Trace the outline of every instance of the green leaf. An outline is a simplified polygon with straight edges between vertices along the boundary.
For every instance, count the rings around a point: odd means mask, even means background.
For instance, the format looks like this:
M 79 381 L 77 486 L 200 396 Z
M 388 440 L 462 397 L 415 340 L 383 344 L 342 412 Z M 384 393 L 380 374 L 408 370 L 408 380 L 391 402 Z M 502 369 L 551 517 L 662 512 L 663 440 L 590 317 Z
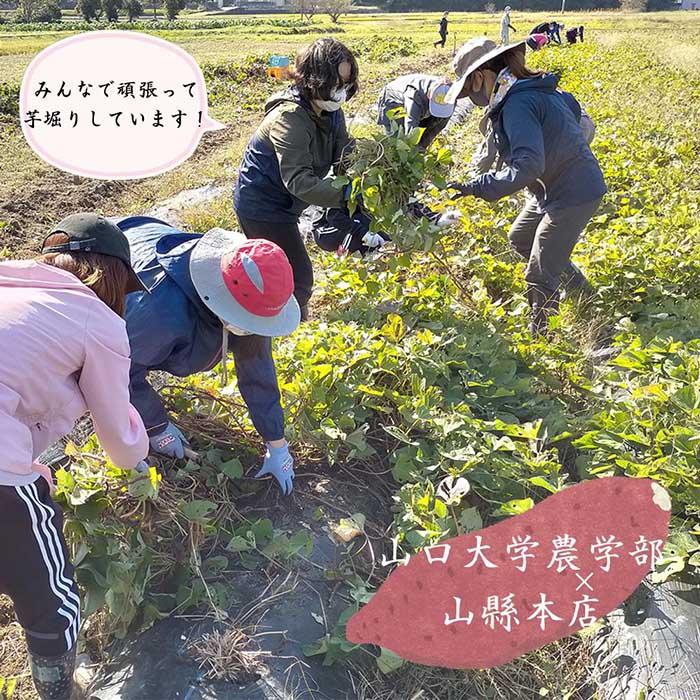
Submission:
M 259 519 L 251 524 L 250 529 L 254 536 L 257 546 L 262 546 L 268 542 L 273 536 L 274 530 L 272 521 L 266 518 L 264 519 Z
M 183 515 L 191 522 L 202 524 L 207 524 L 209 520 L 208 518 L 209 514 L 216 510 L 216 505 L 210 501 L 206 500 L 193 500 L 183 505 L 181 508 Z
M 379 670 L 384 674 L 389 674 L 399 669 L 404 665 L 405 661 L 397 655 L 385 648 L 381 648 L 380 654 L 376 661 Z
M 155 467 L 149 467 L 149 471 L 148 475 L 135 472 L 131 473 L 128 487 L 128 491 L 131 496 L 138 499 L 143 500 L 148 498 L 153 499 L 157 496 L 161 478 Z
M 400 441 L 406 444 L 414 446 L 421 444 L 413 440 L 412 440 L 408 434 L 396 426 L 392 426 L 382 425 L 382 429 L 390 435 Z
M 249 540 L 244 537 L 236 535 L 232 538 L 226 546 L 226 550 L 234 552 L 241 552 L 248 551 L 254 548 L 254 546 Z
M 502 504 L 499 508 L 494 511 L 494 516 L 511 515 L 519 515 L 534 507 L 534 502 L 532 498 L 526 498 L 524 499 L 514 499 Z
M 329 643 L 329 636 L 327 635 L 320 638 L 315 641 L 302 646 L 302 651 L 305 656 L 309 657 L 324 654 L 328 651 Z
M 700 567 L 700 552 L 695 552 L 688 560 L 688 565 L 698 567 Z
M 227 557 L 223 555 L 217 555 L 206 559 L 202 564 L 202 570 L 203 574 L 210 576 L 218 575 L 227 569 L 229 565 L 229 562 Z
M 553 494 L 558 492 L 557 488 L 550 484 L 545 478 L 540 476 L 528 478 L 529 482 L 534 485 L 543 488 Z
M 230 478 L 234 480 L 242 477 L 244 472 L 242 464 L 238 458 L 233 458 L 230 460 L 225 462 L 220 465 L 220 470 Z
M 463 510 L 459 517 L 459 523 L 465 532 L 470 532 L 481 529 L 483 526 L 483 521 L 481 515 L 476 507 L 471 507 Z

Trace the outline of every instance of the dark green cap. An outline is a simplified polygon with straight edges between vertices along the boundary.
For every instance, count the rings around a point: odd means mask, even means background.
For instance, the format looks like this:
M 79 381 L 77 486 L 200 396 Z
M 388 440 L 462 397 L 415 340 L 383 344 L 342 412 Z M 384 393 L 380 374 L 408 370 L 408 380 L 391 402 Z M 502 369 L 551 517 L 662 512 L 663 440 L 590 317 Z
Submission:
M 77 213 L 67 217 L 51 229 L 49 236 L 58 233 L 64 233 L 71 239 L 64 244 L 42 247 L 42 253 L 73 252 L 96 253 L 115 257 L 121 260 L 127 267 L 129 271 L 129 279 L 127 287 L 127 293 L 146 290 L 132 268 L 128 240 L 124 233 L 119 229 L 117 225 L 109 221 L 105 217 L 90 213 Z

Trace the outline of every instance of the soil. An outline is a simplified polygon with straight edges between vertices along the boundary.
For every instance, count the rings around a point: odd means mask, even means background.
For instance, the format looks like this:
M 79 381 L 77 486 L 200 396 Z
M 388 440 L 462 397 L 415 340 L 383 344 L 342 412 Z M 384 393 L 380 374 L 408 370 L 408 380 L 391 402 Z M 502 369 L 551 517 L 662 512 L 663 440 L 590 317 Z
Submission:
M 278 529 L 295 531 L 304 526 L 313 540 L 313 549 L 309 557 L 295 557 L 286 564 L 268 563 L 253 571 L 238 568 L 230 579 L 235 601 L 227 611 L 234 622 L 245 609 L 259 601 L 262 605 L 252 618 L 260 647 L 272 655 L 264 659 L 265 671 L 247 684 L 208 680 L 187 652 L 190 642 L 215 629 L 224 630 L 229 623 L 193 616 L 165 619 L 139 637 L 113 646 L 109 651 L 110 661 L 99 673 L 91 689 L 92 700 L 169 700 L 173 698 L 192 700 L 234 699 L 261 700 L 293 697 L 297 700 L 351 700 L 355 697 L 346 665 L 323 666 L 323 656 L 305 657 L 302 648 L 330 632 L 337 617 L 352 601 L 344 593 L 345 587 L 338 572 L 370 570 L 373 559 L 381 560 L 382 542 L 390 500 L 389 492 L 381 476 L 364 471 L 358 473 L 336 465 L 332 468 L 314 468 L 314 473 L 299 470 L 292 497 L 281 497 L 273 483 L 239 511 L 249 517 L 269 517 Z M 358 512 L 365 513 L 367 538 L 360 534 L 349 543 L 338 542 L 331 536 L 334 522 Z M 282 595 L 275 597 L 271 594 L 279 585 Z M 272 579 L 276 583 L 260 598 Z
M 119 181 L 107 181 L 81 178 L 55 168 L 48 168 L 44 177 L 26 183 L 0 203 L 0 221 L 6 222 L 2 232 L 2 247 L 6 248 L 12 257 L 30 257 L 35 256 L 49 228 L 68 214 L 81 211 L 96 211 L 111 214 L 115 213 L 121 196 L 137 188 L 156 188 L 158 177 L 145 180 Z M 218 131 L 205 133 L 197 150 L 189 162 L 201 162 L 210 157 L 212 152 L 232 138 L 234 127 L 229 127 Z
M 23 630 L 16 621 L 12 604 L 8 598 L 0 595 L 0 677 L 18 677 L 17 686 L 13 695 L 13 700 L 35 700 L 36 696 L 29 675 L 28 661 L 25 653 L 24 636 Z

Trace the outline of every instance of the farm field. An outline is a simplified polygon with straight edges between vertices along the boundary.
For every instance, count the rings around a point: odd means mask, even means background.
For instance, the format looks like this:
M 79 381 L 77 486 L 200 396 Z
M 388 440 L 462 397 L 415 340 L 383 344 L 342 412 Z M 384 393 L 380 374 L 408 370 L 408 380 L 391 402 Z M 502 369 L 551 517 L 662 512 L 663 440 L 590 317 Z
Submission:
M 272 602 L 297 586 L 327 587 L 314 604 L 319 638 L 305 647 L 305 665 L 336 664 L 358 698 L 563 698 L 604 700 L 590 640 L 606 631 L 604 623 L 494 670 L 464 673 L 428 670 L 344 641 L 342 624 L 387 575 L 379 563 L 396 538 L 406 553 L 519 513 L 574 481 L 615 474 L 657 479 L 673 496 L 673 534 L 653 579 L 700 580 L 700 13 L 599 13 L 563 15 L 565 24 L 586 24 L 586 43 L 531 54 L 530 65 L 561 73 L 563 87 L 576 95 L 598 126 L 593 146 L 610 190 L 573 256 L 598 291 L 585 308 L 565 300 L 550 342 L 532 341 L 521 264 L 508 245 L 506 233 L 522 202 L 517 196 L 491 205 L 468 197 L 457 203 L 463 218 L 428 250 L 362 261 L 313 252 L 317 282 L 311 321 L 274 347 L 298 474 L 294 495 L 285 501 L 267 484 L 250 479 L 258 446 L 235 386 L 220 389 L 218 372 L 167 382 L 168 404 L 205 458 L 202 464 L 162 464 L 163 478 L 143 485 L 102 461 L 93 442 L 69 447 L 73 471 L 60 473 L 58 498 L 68 517 L 67 531 L 84 594 L 86 650 L 97 663 L 112 659 L 111 640 L 134 637 L 167 616 L 220 631 L 239 626 L 259 644 L 248 588 L 266 580 Z M 192 159 L 163 176 L 131 183 L 89 181 L 57 171 L 39 160 L 24 142 L 14 110 L 21 75 L 35 54 L 72 31 L 11 31 L 0 24 L 0 248 L 6 257 L 33 256 L 49 224 L 76 210 L 95 210 L 108 215 L 144 212 L 184 190 L 214 184 L 225 193 L 177 213 L 191 231 L 236 227 L 230 193 L 244 146 L 259 120 L 266 97 L 280 86 L 264 73 L 269 53 L 287 54 L 331 30 L 359 56 L 362 91 L 346 108 L 351 129 L 365 130 L 382 84 L 404 72 L 449 73 L 453 44 L 484 34 L 497 39 L 498 16 L 452 13 L 447 49 L 435 49 L 437 14 L 345 16 L 337 26 L 319 16 L 310 25 L 290 16 L 246 17 L 232 27 L 166 29 L 155 33 L 182 46 L 198 60 L 207 79 L 211 115 L 229 126 L 205 136 Z M 35 698 L 9 605 L 0 598 L 0 690 L 22 700 Z M 452 154 L 445 178 L 464 182 L 478 137 L 478 113 L 444 133 L 439 144 Z M 449 503 L 437 490 L 446 476 L 467 478 L 468 495 Z M 516 38 L 549 15 L 513 12 Z M 256 665 L 216 679 L 245 684 L 262 672 L 266 656 Z M 428 183 L 421 197 L 437 209 L 450 206 L 445 193 Z M 330 562 L 319 558 L 323 544 L 339 530 L 357 533 L 346 542 L 337 536 Z M 596 351 L 610 344 L 616 352 L 603 357 Z M 298 697 L 323 697 L 307 687 Z

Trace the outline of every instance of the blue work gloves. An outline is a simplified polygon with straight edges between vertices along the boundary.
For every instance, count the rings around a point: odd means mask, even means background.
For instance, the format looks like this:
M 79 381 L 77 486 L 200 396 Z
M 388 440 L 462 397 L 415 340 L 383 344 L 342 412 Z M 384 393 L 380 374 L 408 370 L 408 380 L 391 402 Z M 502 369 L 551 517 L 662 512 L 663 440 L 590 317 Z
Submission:
M 169 421 L 164 431 L 156 435 L 150 437 L 150 447 L 153 452 L 172 458 L 181 459 L 185 457 L 185 447 L 189 445 L 187 440 L 179 429 Z
M 141 460 L 134 468 L 135 472 L 142 475 L 149 474 L 150 468 L 148 464 L 145 460 Z
M 293 488 L 294 470 L 294 460 L 290 453 L 288 443 L 280 447 L 274 447 L 267 443 L 266 446 L 267 450 L 262 468 L 256 475 L 256 479 L 266 475 L 272 475 L 277 481 L 283 494 L 287 495 L 291 493 Z

